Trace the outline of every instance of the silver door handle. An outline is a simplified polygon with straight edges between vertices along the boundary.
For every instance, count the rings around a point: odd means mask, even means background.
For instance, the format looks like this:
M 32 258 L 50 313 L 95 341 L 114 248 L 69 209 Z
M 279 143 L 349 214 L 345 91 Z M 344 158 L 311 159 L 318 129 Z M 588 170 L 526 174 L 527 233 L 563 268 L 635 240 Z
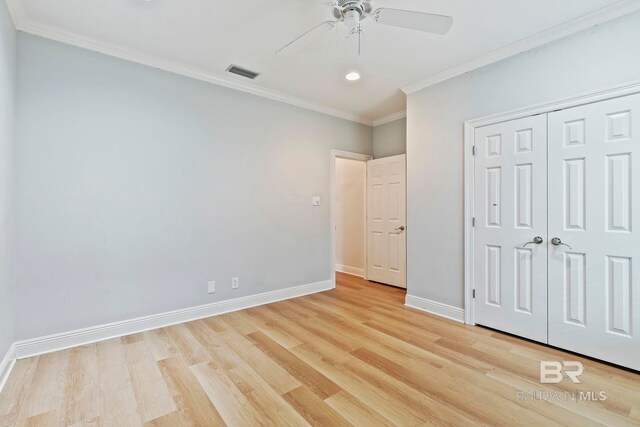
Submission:
M 569 245 L 565 243 L 563 243 L 561 239 L 557 237 L 553 237 L 555 238 L 552 238 L 551 243 L 556 246 L 562 246 L 560 245 L 567 246 L 571 251 L 572 249 L 573 248 Z
M 543 243 L 544 239 L 540 236 L 535 236 L 537 237 L 534 237 L 533 241 L 528 242 L 523 245 L 523 247 L 525 247 L 530 244 L 539 244 Z
M 397 227 L 395 230 L 395 231 L 399 231 L 401 232 L 405 230 L 405 226 L 399 226 L 401 227 Z

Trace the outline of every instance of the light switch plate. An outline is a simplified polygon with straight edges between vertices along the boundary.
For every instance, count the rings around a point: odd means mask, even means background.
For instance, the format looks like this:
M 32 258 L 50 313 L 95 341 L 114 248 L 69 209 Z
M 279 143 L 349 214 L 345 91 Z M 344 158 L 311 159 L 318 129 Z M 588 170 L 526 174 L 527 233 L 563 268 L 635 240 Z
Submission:
M 212 282 L 208 282 L 208 293 L 211 294 L 216 292 L 215 285 L 215 281 L 210 281 Z
M 312 205 L 315 206 L 320 206 L 320 196 L 313 196 L 312 201 Z

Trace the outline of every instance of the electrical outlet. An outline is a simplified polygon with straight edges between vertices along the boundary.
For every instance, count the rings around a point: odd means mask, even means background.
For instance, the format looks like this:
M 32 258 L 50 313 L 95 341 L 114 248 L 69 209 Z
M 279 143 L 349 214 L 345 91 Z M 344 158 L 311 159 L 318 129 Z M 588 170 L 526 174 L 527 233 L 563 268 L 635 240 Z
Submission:
M 239 278 L 237 277 L 233 278 L 232 279 L 232 289 L 238 289 L 239 287 Z
M 210 281 L 212 282 L 208 282 L 208 293 L 211 294 L 216 292 L 215 285 L 215 281 Z

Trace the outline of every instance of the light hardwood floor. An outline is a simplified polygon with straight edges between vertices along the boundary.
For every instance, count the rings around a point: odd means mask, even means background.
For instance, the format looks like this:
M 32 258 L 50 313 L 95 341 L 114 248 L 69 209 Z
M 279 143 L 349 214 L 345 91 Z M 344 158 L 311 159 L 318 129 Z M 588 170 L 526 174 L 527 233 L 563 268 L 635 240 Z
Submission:
M 366 426 L 409 425 L 640 425 L 640 375 L 481 328 L 467 326 L 403 307 L 404 291 L 338 274 L 338 289 L 318 294 L 18 361 L 0 398 L 0 426 L 128 426 L 309 425 L 338 426 L 352 424 Z M 578 360 L 586 364 L 581 384 L 539 385 L 539 364 L 541 360 Z M 575 401 L 570 398 L 573 391 L 606 392 L 606 401 Z M 545 400 L 523 398 L 522 391 L 559 392 Z

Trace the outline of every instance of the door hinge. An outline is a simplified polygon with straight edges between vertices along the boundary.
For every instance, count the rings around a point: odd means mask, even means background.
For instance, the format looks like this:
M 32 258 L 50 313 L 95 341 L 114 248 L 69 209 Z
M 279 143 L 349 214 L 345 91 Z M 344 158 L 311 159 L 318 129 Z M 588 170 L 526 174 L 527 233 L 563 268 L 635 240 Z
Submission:
M 475 145 L 473 146 L 472 147 L 472 155 L 475 156 L 476 154 L 476 149 Z
M 476 217 L 472 217 L 472 227 L 475 227 L 475 222 L 476 224 L 475 218 Z
M 476 291 L 474 288 L 472 291 L 472 298 L 475 299 L 476 297 Z

